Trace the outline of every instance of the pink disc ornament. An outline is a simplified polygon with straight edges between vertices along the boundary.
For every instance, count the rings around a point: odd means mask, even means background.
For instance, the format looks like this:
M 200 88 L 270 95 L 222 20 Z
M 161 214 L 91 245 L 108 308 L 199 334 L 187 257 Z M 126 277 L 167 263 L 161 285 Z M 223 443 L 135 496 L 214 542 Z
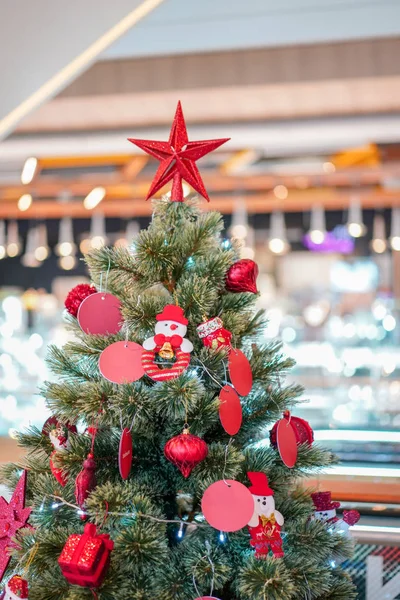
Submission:
M 120 331 L 122 324 L 122 316 L 120 310 L 121 304 L 118 298 L 109 293 L 101 292 L 97 292 L 86 297 L 82 302 L 79 308 L 77 318 L 81 328 L 86 334 L 105 335 L 115 334 Z
M 277 446 L 283 463 L 289 468 L 294 468 L 297 458 L 298 449 L 296 436 L 292 426 L 287 419 L 283 418 L 278 423 L 276 432 L 277 440 Z
M 252 494 L 246 486 L 234 480 L 221 480 L 214 483 L 207 488 L 203 496 L 201 504 L 204 517 L 211 526 L 219 531 L 228 532 L 238 531 L 247 525 L 253 515 L 254 509 L 254 502 Z
M 247 358 L 242 351 L 234 348 L 233 347 L 229 355 L 228 368 L 231 381 L 239 395 L 245 396 L 250 393 L 252 386 L 252 372 L 250 364 Z
M 122 432 L 120 441 L 119 450 L 119 471 L 122 479 L 126 480 L 130 473 L 132 463 L 133 455 L 133 445 L 131 432 L 129 428 L 124 428 Z
M 230 435 L 236 435 L 241 427 L 242 419 L 242 409 L 239 397 L 235 390 L 229 385 L 225 385 L 221 390 L 219 396 L 220 401 L 219 412 L 220 421 L 225 431 Z
M 204 597 L 199 597 L 194 600 L 219 600 L 218 598 L 209 596 L 202 596 Z
M 121 384 L 134 382 L 141 378 L 144 374 L 144 370 L 142 364 L 142 356 L 143 350 L 142 346 L 134 342 L 119 341 L 112 344 L 103 350 L 99 359 L 99 369 L 104 378 L 113 383 Z

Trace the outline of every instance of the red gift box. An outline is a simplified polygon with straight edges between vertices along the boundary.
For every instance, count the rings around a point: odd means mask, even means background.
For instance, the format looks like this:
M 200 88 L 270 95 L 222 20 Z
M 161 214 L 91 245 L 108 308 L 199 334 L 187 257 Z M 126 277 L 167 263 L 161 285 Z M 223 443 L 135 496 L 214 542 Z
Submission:
M 93 524 L 86 524 L 84 530 L 84 534 L 74 534 L 69 537 L 58 560 L 62 573 L 69 583 L 86 587 L 99 587 L 104 579 L 110 560 L 110 553 L 114 546 L 114 542 L 110 539 L 108 534 L 97 534 L 97 527 Z

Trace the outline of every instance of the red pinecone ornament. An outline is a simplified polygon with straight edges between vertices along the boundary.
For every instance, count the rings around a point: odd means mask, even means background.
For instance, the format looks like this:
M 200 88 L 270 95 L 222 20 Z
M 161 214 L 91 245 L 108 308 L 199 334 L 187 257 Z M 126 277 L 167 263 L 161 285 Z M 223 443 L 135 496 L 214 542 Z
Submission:
M 206 442 L 197 436 L 190 434 L 188 429 L 184 429 L 183 433 L 171 439 L 165 444 L 164 451 L 165 457 L 177 467 L 185 478 L 189 477 L 192 470 L 198 463 L 205 459 L 208 453 L 208 448 Z
M 256 280 L 258 273 L 258 266 L 252 259 L 242 259 L 231 265 L 227 273 L 226 280 L 226 290 L 233 292 L 246 292 L 257 293 Z
M 283 418 L 289 421 L 293 429 L 296 439 L 297 445 L 304 443 L 312 444 L 314 440 L 314 434 L 312 429 L 308 422 L 303 419 L 291 415 L 290 411 L 286 410 L 283 414 Z M 275 448 L 277 447 L 277 429 L 279 421 L 277 421 L 274 425 L 270 432 L 270 441 L 271 445 Z
M 75 495 L 77 503 L 83 511 L 84 509 L 85 502 L 89 495 L 91 491 L 95 488 L 97 484 L 95 472 L 96 465 L 93 454 L 89 453 L 86 460 L 84 462 L 82 471 L 78 475 L 76 479 L 75 486 Z
M 88 284 L 79 284 L 72 289 L 68 294 L 65 300 L 65 306 L 68 312 L 75 317 L 77 317 L 78 310 L 83 300 L 90 295 L 97 292 L 96 288 Z

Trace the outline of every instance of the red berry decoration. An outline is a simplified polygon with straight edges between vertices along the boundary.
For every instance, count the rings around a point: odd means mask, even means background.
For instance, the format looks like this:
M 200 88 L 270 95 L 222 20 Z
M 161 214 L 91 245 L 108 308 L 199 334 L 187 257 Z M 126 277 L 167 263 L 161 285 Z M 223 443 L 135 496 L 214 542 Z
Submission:
M 233 292 L 244 292 L 257 293 L 256 280 L 258 273 L 258 266 L 253 260 L 247 259 L 242 259 L 231 265 L 227 273 L 226 280 L 226 290 Z
M 189 477 L 192 470 L 196 465 L 206 458 L 208 451 L 207 444 L 199 437 L 189 433 L 189 429 L 185 428 L 181 434 L 171 439 L 165 444 L 164 451 L 165 457 L 177 467 L 185 478 Z
M 291 415 L 290 411 L 286 410 L 283 414 L 283 418 L 287 420 L 290 424 L 294 431 L 295 436 L 297 444 L 307 443 L 310 445 L 314 442 L 314 434 L 312 429 L 308 422 L 303 419 Z M 279 421 L 277 421 L 273 427 L 270 432 L 270 441 L 272 447 L 277 448 L 277 430 Z
M 97 292 L 96 288 L 88 284 L 79 284 L 72 289 L 68 294 L 65 300 L 65 306 L 68 312 L 75 317 L 77 317 L 78 310 L 81 304 L 84 299 L 92 294 Z

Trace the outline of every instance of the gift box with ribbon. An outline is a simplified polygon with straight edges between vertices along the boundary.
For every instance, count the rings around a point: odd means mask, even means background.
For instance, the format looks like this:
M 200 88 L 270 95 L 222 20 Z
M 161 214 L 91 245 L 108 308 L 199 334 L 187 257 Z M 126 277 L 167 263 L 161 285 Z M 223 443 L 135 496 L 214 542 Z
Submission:
M 93 524 L 86 524 L 84 530 L 84 534 L 73 534 L 68 538 L 58 561 L 63 574 L 69 583 L 86 587 L 99 587 L 103 581 L 109 565 L 110 555 L 115 543 L 110 539 L 108 534 L 97 534 L 97 527 Z

